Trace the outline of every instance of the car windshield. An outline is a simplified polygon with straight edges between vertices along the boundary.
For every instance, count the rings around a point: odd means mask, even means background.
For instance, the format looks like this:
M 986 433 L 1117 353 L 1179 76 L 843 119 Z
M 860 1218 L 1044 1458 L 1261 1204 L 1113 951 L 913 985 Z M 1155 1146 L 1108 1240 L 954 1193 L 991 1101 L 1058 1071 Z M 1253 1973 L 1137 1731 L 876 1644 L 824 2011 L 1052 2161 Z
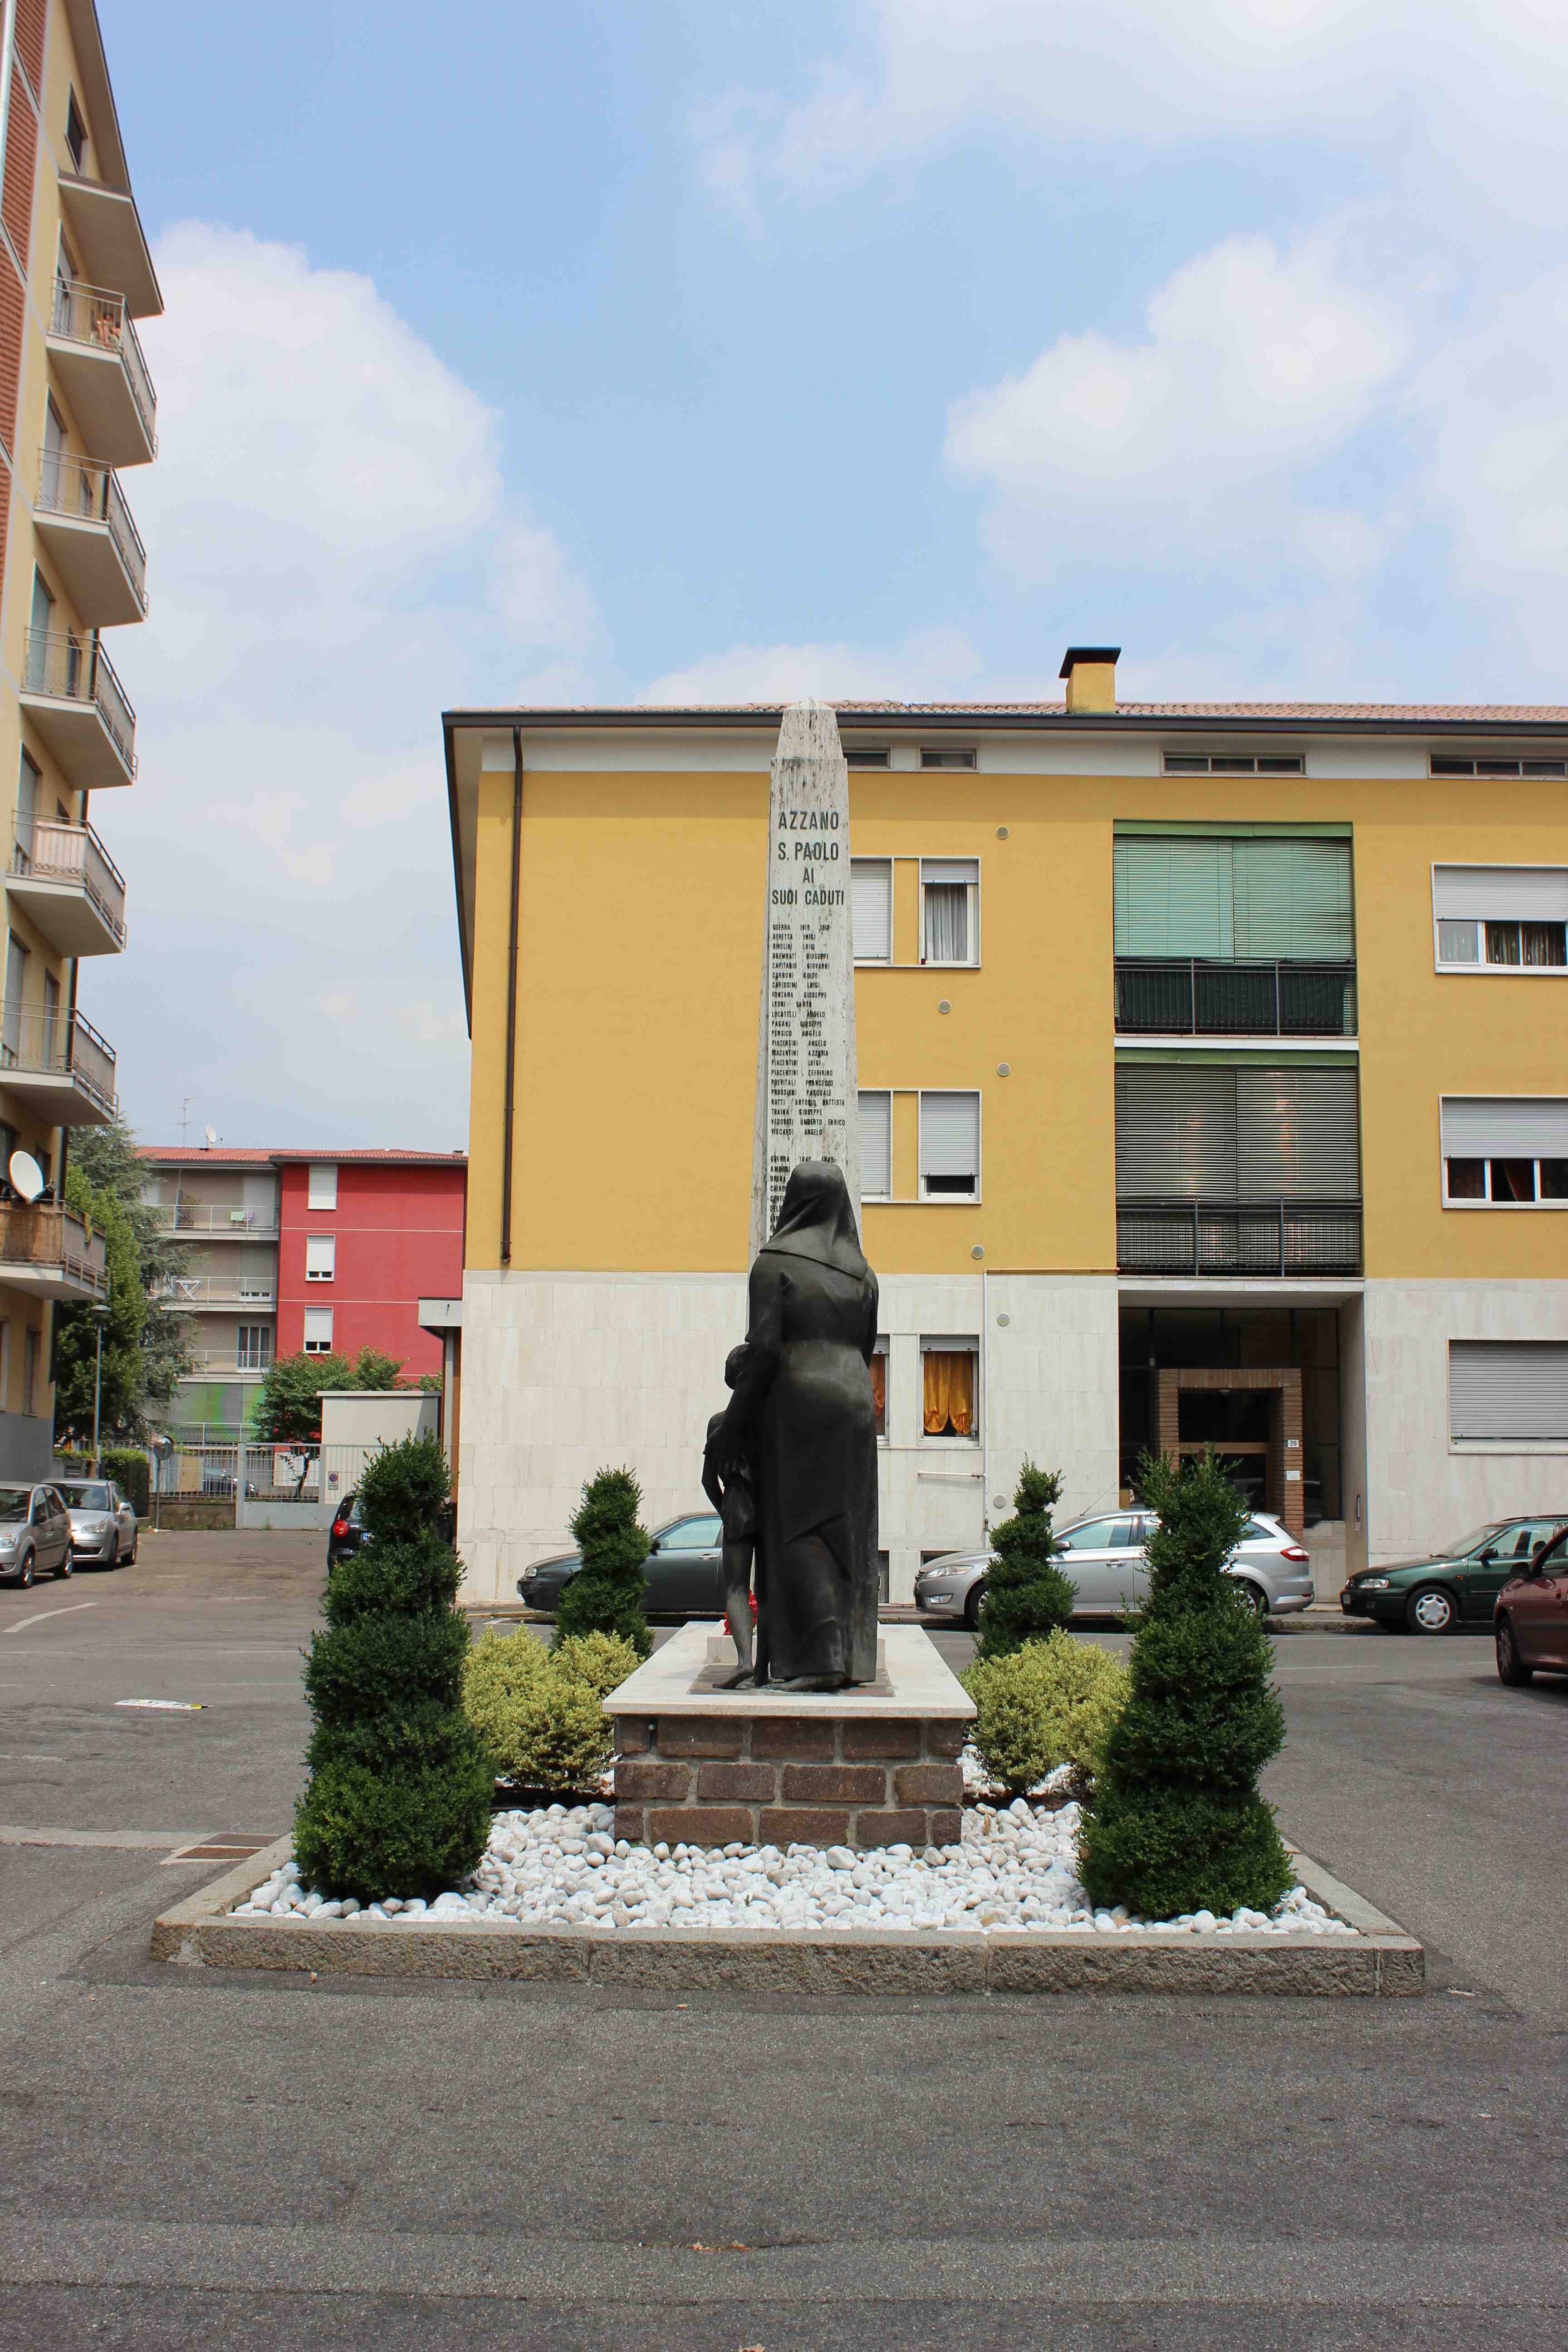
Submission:
M 1467 1557 L 1483 1548 L 1485 1544 L 1495 1538 L 1504 1523 L 1487 1523 L 1465 1535 L 1461 1539 L 1440 1547 L 1433 1556 L 1436 1558 L 1458 1559 Z
M 76 1509 L 106 1511 L 113 1508 L 110 1490 L 104 1484 L 63 1485 L 59 1490 L 70 1507 Z
M 0 1489 L 0 1523 L 24 1521 L 27 1517 L 32 1496 L 32 1488 L 21 1486 L 2 1486 Z

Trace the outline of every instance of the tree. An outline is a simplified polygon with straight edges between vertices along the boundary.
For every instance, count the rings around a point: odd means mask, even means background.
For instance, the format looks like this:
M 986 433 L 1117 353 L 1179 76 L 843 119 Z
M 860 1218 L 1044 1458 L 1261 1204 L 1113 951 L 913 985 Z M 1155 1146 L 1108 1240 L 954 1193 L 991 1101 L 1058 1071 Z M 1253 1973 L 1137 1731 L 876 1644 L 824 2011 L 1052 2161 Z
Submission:
M 628 1640 L 644 1660 L 651 1654 L 652 1641 L 647 1623 L 644 1567 L 651 1542 L 638 1520 L 641 1487 L 628 1469 L 603 1470 L 583 1486 L 581 1504 L 571 1523 L 584 1565 L 563 1586 L 557 1606 L 554 1639 L 556 1646 L 575 1636 L 596 1631 Z
M 392 1391 L 408 1385 L 401 1380 L 400 1361 L 366 1345 L 353 1358 L 338 1353 L 300 1353 L 276 1358 L 266 1372 L 251 1416 L 251 1430 L 260 1441 L 281 1444 L 315 1443 L 320 1440 L 321 1423 L 321 1392 L 350 1388 Z
M 1026 1459 L 1015 1494 L 1015 1515 L 994 1529 L 990 1540 L 994 1556 L 988 1570 L 980 1614 L 979 1658 L 992 1661 L 1015 1654 L 1027 1642 L 1066 1628 L 1076 1603 L 1076 1586 L 1054 1563 L 1057 1548 L 1050 1514 L 1060 1495 L 1060 1474 L 1041 1471 Z
M 186 1247 L 172 1237 L 142 1194 L 144 1171 L 130 1128 L 119 1117 L 100 1128 L 76 1132 L 66 1172 L 66 1204 L 104 1234 L 110 1287 L 108 1318 L 103 1326 L 100 1430 L 103 1434 L 134 1440 L 144 1434 L 146 1407 L 166 1404 L 189 1360 L 190 1321 L 159 1304 L 189 1262 Z M 56 1318 L 57 1433 L 80 1444 L 91 1443 L 98 1320 L 88 1303 L 58 1308 Z
M 306 1754 L 311 1777 L 296 1807 L 294 1851 L 304 1883 L 365 1902 L 389 1895 L 429 1898 L 472 1871 L 486 1848 L 494 1797 L 493 1762 L 462 1707 L 463 1675 L 470 1647 L 468 1623 L 454 1604 L 462 1566 L 436 1529 L 450 1481 L 440 1442 L 420 1435 L 381 1448 L 367 1464 L 358 1492 L 367 1540 L 330 1571 L 323 1605 L 327 1626 L 312 1637 L 303 1679 L 316 1726 Z
M 1205 1908 L 1221 1916 L 1241 1906 L 1269 1910 L 1290 1885 L 1291 1868 L 1270 1808 L 1257 1792 L 1257 1775 L 1284 1742 L 1284 1712 L 1269 1677 L 1274 1654 L 1268 1632 L 1223 1570 L 1243 1537 L 1250 1511 L 1211 1452 L 1183 1465 L 1144 1454 L 1138 1465 L 1139 1488 L 1161 1517 L 1147 1544 L 1152 1590 L 1130 1654 L 1130 1701 L 1108 1740 L 1095 1794 L 1080 1829 L 1079 1861 L 1082 1882 L 1097 1904 L 1126 1906 L 1144 1918 L 1160 1919 Z

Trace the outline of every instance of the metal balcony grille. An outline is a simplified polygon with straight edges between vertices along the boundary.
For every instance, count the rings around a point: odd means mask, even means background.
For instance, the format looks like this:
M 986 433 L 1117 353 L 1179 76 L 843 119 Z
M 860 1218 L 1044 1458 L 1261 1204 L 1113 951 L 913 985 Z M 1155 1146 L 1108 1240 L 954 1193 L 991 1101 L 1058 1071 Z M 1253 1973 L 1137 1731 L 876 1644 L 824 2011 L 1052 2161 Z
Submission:
M 57 336 L 107 351 L 117 352 L 125 369 L 132 397 L 150 442 L 155 446 L 156 398 L 133 323 L 126 312 L 123 297 L 112 290 L 97 288 L 74 279 L 56 278 L 50 331 Z
M 125 883 L 92 826 L 17 811 L 9 871 L 14 877 L 74 885 L 92 902 L 122 946 L 125 939 Z
M 30 630 L 26 631 L 23 686 L 24 692 L 94 706 L 130 776 L 136 774 L 135 714 L 108 656 L 96 637 L 82 638 L 68 632 Z
M 47 448 L 41 455 L 37 504 L 40 510 L 77 520 L 105 523 L 143 608 L 146 604 L 146 552 L 112 467 Z
M 1290 1200 L 1255 1202 L 1125 1200 L 1117 1205 L 1118 1265 L 1121 1272 L 1237 1277 L 1273 1277 L 1359 1274 L 1362 1266 L 1362 1203 L 1358 1201 L 1326 1202 Z
M 1115 964 L 1115 1025 L 1118 1032 L 1139 1034 L 1353 1035 L 1357 1033 L 1356 971 L 1355 964 L 1118 958 Z
M 37 1009 L 7 1004 L 0 1009 L 0 1070 L 13 1070 L 21 1075 L 69 1077 L 102 1109 L 112 1114 L 115 1108 L 116 1057 L 113 1049 L 81 1014 L 51 1008 Z

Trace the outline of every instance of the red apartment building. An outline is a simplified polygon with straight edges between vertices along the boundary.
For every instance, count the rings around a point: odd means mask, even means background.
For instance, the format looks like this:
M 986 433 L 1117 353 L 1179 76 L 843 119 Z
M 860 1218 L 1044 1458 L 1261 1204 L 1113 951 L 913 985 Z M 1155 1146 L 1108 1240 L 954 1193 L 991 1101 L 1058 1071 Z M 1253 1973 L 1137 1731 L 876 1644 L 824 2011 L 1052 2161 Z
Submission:
M 146 1198 L 189 1246 L 189 1265 L 168 1302 L 195 1322 L 194 1364 L 170 1411 L 172 1423 L 237 1432 L 274 1356 L 303 1351 L 353 1355 L 366 1345 L 398 1358 L 408 1379 L 442 1370 L 442 1341 L 418 1325 L 419 1299 L 461 1296 L 467 1161 L 465 1154 L 363 1150 L 279 1150 L 142 1146 Z

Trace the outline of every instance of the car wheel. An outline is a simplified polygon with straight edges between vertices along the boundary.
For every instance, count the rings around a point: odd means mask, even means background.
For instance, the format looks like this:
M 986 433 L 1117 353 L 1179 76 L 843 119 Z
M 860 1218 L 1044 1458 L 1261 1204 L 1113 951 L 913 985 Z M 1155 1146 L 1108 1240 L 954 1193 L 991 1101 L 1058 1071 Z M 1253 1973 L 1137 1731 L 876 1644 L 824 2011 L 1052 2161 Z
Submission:
M 1460 1620 L 1458 1604 L 1451 1591 L 1439 1586 L 1422 1587 L 1411 1594 L 1405 1607 L 1405 1624 L 1409 1632 L 1426 1634 L 1443 1634 L 1453 1631 Z
M 1270 1601 L 1266 1591 L 1247 1579 L 1237 1579 L 1237 1595 L 1258 1618 L 1265 1619 L 1270 1614 Z
M 16 1571 L 14 1580 L 17 1585 L 25 1589 L 32 1585 L 34 1575 L 34 1559 L 30 1552 L 19 1563 Z
M 1509 1686 L 1517 1687 L 1531 1684 L 1533 1669 L 1523 1662 L 1520 1654 L 1515 1632 L 1508 1616 L 1500 1616 L 1496 1623 L 1495 1633 L 1497 1673 L 1500 1682 Z
M 966 1598 L 964 1611 L 964 1623 L 972 1633 L 979 1631 L 981 1609 L 985 1591 L 985 1585 L 982 1582 L 973 1587 Z
M 139 1528 L 137 1533 L 133 1535 L 129 1553 L 124 1556 L 126 1564 L 135 1564 L 139 1539 Z
M 68 1580 L 72 1575 L 74 1569 L 74 1555 L 72 1546 L 68 1543 L 65 1552 L 56 1572 L 57 1580 Z

